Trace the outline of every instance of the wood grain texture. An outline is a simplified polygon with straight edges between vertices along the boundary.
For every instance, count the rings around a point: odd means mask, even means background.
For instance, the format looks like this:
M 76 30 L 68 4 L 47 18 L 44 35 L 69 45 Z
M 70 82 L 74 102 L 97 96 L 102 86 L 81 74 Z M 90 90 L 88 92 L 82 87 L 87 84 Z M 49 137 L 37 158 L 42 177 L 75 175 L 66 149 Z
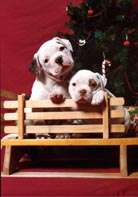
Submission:
M 25 107 L 30 108 L 58 108 L 67 107 L 69 108 L 76 107 L 76 103 L 71 99 L 66 99 L 64 103 L 60 104 L 55 104 L 53 103 L 49 100 L 43 100 L 39 101 L 27 100 L 25 104 Z M 110 98 L 111 102 L 111 106 L 117 106 L 124 105 L 124 99 L 120 97 L 121 98 L 117 97 L 112 97 L 114 98 Z M 4 108 L 17 108 L 18 106 L 18 102 L 16 101 L 4 101 L 4 105 L 3 103 Z
M 25 120 L 24 110 L 25 96 L 26 95 L 19 95 L 18 98 L 18 111 L 17 112 L 18 116 L 16 117 L 18 117 L 17 121 L 18 119 L 17 123 L 18 129 L 18 134 L 20 139 L 23 139 L 24 135 L 24 118 Z
M 119 145 L 138 145 L 138 137 L 135 137 L 131 138 L 119 138 L 101 139 L 9 139 L 2 141 L 2 146 L 12 146 L 10 145 L 19 146 L 54 146 L 59 146 L 57 145 L 66 146 L 90 146 L 94 145 L 97 146 L 101 146 L 106 145 L 104 146 Z
M 99 124 L 100 125 L 48 125 L 50 126 L 40 125 L 26 126 L 25 131 L 27 133 L 102 133 L 103 131 L 103 126 Z M 113 133 L 121 133 L 125 131 L 125 126 L 122 124 L 113 124 L 112 123 L 110 132 Z M 4 131 L 6 134 L 11 133 L 17 133 L 18 131 L 18 127 L 16 126 L 5 126 L 4 129 Z
M 128 174 L 127 159 L 127 146 L 126 145 L 122 145 L 121 143 L 120 148 L 120 171 L 122 176 L 127 176 Z
M 53 177 L 64 178 L 62 177 L 67 178 L 98 178 L 103 179 L 108 178 L 106 179 L 110 178 L 115 179 L 121 178 L 126 179 L 138 179 L 138 173 L 136 172 L 132 173 L 128 176 L 127 177 L 123 177 L 120 173 L 116 173 L 102 172 L 71 172 L 41 172 L 37 171 L 33 172 L 20 172 L 22 171 L 9 175 L 11 176 L 8 176 L 2 173 L 2 177 L 40 177 L 38 178 L 43 177 L 49 177 L 49 178 Z

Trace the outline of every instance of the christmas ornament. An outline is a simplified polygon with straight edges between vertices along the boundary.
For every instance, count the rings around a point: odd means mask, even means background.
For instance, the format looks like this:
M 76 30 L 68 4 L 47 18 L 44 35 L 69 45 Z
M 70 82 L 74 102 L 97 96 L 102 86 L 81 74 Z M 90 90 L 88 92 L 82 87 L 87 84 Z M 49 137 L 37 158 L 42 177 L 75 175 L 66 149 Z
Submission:
M 103 51 L 103 57 L 104 59 L 102 63 L 102 73 L 103 77 L 107 78 L 106 77 L 106 74 L 105 67 L 108 66 L 110 67 L 111 66 L 111 62 L 109 60 L 105 59 L 105 55 Z
M 67 5 L 65 11 L 66 9 L 66 11 L 67 13 L 69 9 Z
M 124 46 L 127 47 L 130 45 L 130 41 L 129 40 L 125 40 L 123 43 Z
M 84 46 L 86 44 L 86 40 L 85 39 L 81 40 L 83 39 L 79 39 L 79 46 Z
M 129 47 L 130 45 L 130 41 L 128 39 L 128 35 L 126 33 L 126 39 L 123 43 L 123 44 L 125 47 Z
M 91 17 L 93 15 L 94 11 L 91 7 L 88 11 L 88 17 Z

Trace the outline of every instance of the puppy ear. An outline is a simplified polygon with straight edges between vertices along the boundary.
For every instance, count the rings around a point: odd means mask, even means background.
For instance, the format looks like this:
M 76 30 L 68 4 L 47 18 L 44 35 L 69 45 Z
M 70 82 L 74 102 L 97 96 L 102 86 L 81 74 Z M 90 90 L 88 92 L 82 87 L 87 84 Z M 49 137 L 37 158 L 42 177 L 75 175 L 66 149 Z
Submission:
M 34 74 L 38 75 L 41 71 L 42 70 L 42 66 L 39 60 L 37 53 L 35 53 L 31 64 L 29 66 L 29 71 L 33 73 Z
M 70 51 L 73 52 L 73 49 L 70 41 L 66 39 L 61 39 L 64 44 L 65 42 L 65 44 Z
M 107 82 L 107 78 L 106 78 L 100 74 L 98 73 L 96 73 L 96 76 L 99 81 L 100 79 L 101 87 L 104 88 L 106 86 Z
M 41 64 L 40 63 L 37 55 L 35 52 L 31 65 L 29 65 L 29 71 L 36 75 L 37 79 L 41 81 L 44 81 L 45 79 L 45 74 Z
M 69 40 L 58 37 L 54 37 L 53 40 L 55 40 L 60 43 L 64 45 L 72 52 L 73 52 L 73 49 L 70 41 Z
M 32 62 L 29 66 L 29 71 L 33 73 L 33 74 L 37 74 L 38 72 L 38 66 L 39 68 L 38 61 L 36 55 L 36 53 L 33 58 Z

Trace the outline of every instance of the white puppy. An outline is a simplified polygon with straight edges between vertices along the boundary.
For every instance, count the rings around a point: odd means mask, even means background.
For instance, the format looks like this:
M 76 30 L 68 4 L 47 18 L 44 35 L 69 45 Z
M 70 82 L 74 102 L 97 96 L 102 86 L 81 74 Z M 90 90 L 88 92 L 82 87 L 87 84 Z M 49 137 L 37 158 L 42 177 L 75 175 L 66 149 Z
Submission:
M 69 86 L 69 93 L 71 97 L 76 103 L 81 104 L 90 103 L 93 105 L 98 105 L 103 102 L 104 98 L 104 92 L 107 79 L 98 73 L 95 73 L 89 70 L 80 70 L 74 75 L 70 81 Z
M 66 39 L 62 39 L 58 37 L 54 37 L 54 38 L 48 41 L 43 44 L 42 45 L 34 55 L 34 57 L 32 63 L 29 68 L 31 72 L 33 72 L 36 76 L 36 78 L 33 84 L 32 89 L 30 100 L 39 100 L 50 99 L 55 103 L 62 103 L 68 96 L 67 89 L 68 85 L 67 82 L 67 78 L 74 65 L 74 62 L 72 56 L 72 51 L 73 51 L 71 43 Z M 17 136 L 19 135 L 13 134 L 5 136 L 6 140 L 8 137 L 9 139 L 13 138 L 14 139 L 19 137 Z M 25 112 L 31 112 L 32 110 L 31 108 L 27 108 Z M 26 124 L 30 124 L 31 121 L 26 121 Z M 37 123 L 37 121 L 33 121 L 33 123 Z
M 67 86 L 66 79 L 69 73 L 72 69 L 74 65 L 74 63 L 71 52 L 73 51 L 71 44 L 67 39 L 62 39 L 58 37 L 56 37 L 44 43 L 34 55 L 33 61 L 31 65 L 30 66 L 30 70 L 34 73 L 36 74 L 36 78 L 33 84 L 32 91 L 30 99 L 33 100 L 51 99 L 52 101 L 56 103 L 60 103 L 64 101 L 68 94 L 67 91 Z
M 104 100 L 104 92 L 107 92 L 110 97 L 114 96 L 110 91 L 105 88 L 107 81 L 107 79 L 98 73 L 95 73 L 89 70 L 79 70 L 71 79 L 69 85 L 69 93 L 72 99 L 79 105 L 84 105 L 84 106 L 88 104 L 95 105 L 100 105 Z M 125 124 L 125 128 L 126 132 L 129 128 L 130 124 L 130 116 L 126 108 L 123 108 L 124 110 Z

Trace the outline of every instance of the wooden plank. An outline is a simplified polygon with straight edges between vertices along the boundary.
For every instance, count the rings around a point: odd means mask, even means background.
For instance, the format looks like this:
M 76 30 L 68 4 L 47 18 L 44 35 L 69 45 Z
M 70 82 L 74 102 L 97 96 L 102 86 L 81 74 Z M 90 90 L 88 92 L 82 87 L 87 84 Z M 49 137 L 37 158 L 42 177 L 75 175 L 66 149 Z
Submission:
M 53 120 L 60 119 L 58 120 L 69 119 L 101 119 L 102 117 L 102 113 L 98 112 L 93 112 L 75 111 L 63 111 L 61 112 L 58 111 L 54 112 L 36 112 L 26 113 L 26 119 L 37 120 L 42 120 L 46 119 L 49 120 Z M 114 110 L 111 110 L 111 118 L 124 118 L 124 110 L 122 109 L 118 109 Z M 17 113 L 13 113 L 15 112 L 11 113 L 5 113 L 4 116 L 4 120 L 17 120 Z
M 43 119 L 50 120 L 66 120 L 71 119 L 69 120 L 76 119 L 93 119 L 91 118 L 97 119 L 102 118 L 102 114 L 97 112 L 91 112 L 75 111 L 64 111 L 62 112 L 39 112 L 27 113 L 26 115 L 26 119 L 35 120 L 45 120 Z
M 25 107 L 30 108 L 58 108 L 67 107 L 72 108 L 76 107 L 76 103 L 71 99 L 66 99 L 64 103 L 59 104 L 55 104 L 49 100 L 35 100 L 37 101 L 31 100 L 27 100 L 25 106 Z M 122 98 L 117 97 L 113 98 L 110 98 L 111 106 L 117 106 L 125 104 L 124 103 L 124 99 Z M 17 108 L 18 106 L 18 102 L 16 101 L 4 101 L 4 108 Z
M 119 138 L 101 139 L 10 139 L 4 140 L 0 143 L 2 143 L 2 146 L 8 145 L 21 146 L 58 146 L 56 145 L 65 146 L 89 146 L 93 145 L 100 146 L 106 145 L 104 146 L 121 145 L 138 145 L 138 137 L 134 137 L 132 138 Z
M 51 100 L 47 99 L 48 100 L 40 100 L 42 101 L 38 100 L 34 101 L 35 100 L 30 100 L 26 101 L 26 107 L 29 108 L 59 108 L 66 107 L 71 108 L 73 108 L 71 107 L 76 108 L 76 103 L 71 99 L 67 99 L 63 102 L 65 103 L 57 104 L 53 103 Z
M 89 132 L 96 133 L 102 133 L 103 129 L 102 125 L 52 125 L 48 126 L 42 125 L 35 125 L 33 126 L 26 126 L 26 133 L 57 133 L 57 132 L 62 133 L 66 132 L 69 133 L 80 133 L 78 132 L 85 133 Z M 112 125 L 111 126 L 111 133 L 118 133 L 125 132 L 125 126 L 122 124 L 114 124 Z M 4 132 L 7 133 L 17 133 L 18 131 L 18 127 L 16 126 L 5 126 L 4 128 Z
M 74 132 L 79 133 L 79 132 L 82 133 L 102 133 L 102 127 L 103 129 L 102 125 L 71 125 L 73 126 L 69 125 L 56 125 L 58 126 L 54 125 L 49 126 L 51 127 L 50 129 L 50 133 L 58 133 L 56 132 L 63 133 L 65 132 L 70 133 L 76 133 Z M 26 131 L 26 133 L 33 133 L 34 131 L 39 132 L 45 133 L 45 126 L 27 126 Z M 119 132 L 124 132 L 125 127 L 124 126 L 124 125 L 119 124 L 121 125 L 112 125 L 111 128 L 111 132 L 115 132 L 116 134 L 116 132 L 121 133 Z
M 17 101 L 13 100 L 15 101 L 4 101 L 3 103 L 3 107 L 9 109 L 13 109 L 16 108 L 14 109 L 18 108 L 18 101 L 16 100 Z
M 102 127 L 103 129 L 102 125 L 56 125 L 44 126 L 40 126 L 36 125 L 38 126 L 27 126 L 26 129 L 26 133 L 102 133 Z M 124 131 L 124 125 L 112 125 L 112 132 L 119 132 Z
M 11 146 L 6 146 L 5 149 L 4 159 L 3 168 L 3 172 L 5 175 L 9 175 L 10 173 L 11 160 L 12 148 Z
M 106 105 L 103 111 L 103 138 L 107 138 L 105 139 L 109 138 L 109 131 L 110 127 L 109 123 L 110 125 L 109 118 L 109 103 L 108 98 L 106 93 L 105 97 L 105 101 Z
M 5 113 L 4 116 L 4 120 L 17 120 L 17 116 L 18 117 L 17 113 L 13 113 L 15 112 L 11 113 Z
M 122 176 L 127 176 L 128 174 L 127 159 L 127 146 L 126 145 L 122 145 L 121 143 L 120 148 L 120 171 Z
M 110 105 L 113 106 L 120 106 L 124 105 L 125 102 L 123 97 L 111 97 L 110 100 Z
M 7 175 L 12 174 L 12 173 L 17 171 L 19 168 L 19 159 L 23 156 L 25 152 L 25 148 L 24 147 L 12 146 L 6 146 L 5 149 L 5 153 L 4 157 L 5 156 L 3 168 L 3 173 Z
M 18 113 L 18 118 L 17 122 L 18 130 L 19 138 L 22 139 L 24 135 L 24 117 L 25 119 L 24 114 L 24 109 L 25 95 L 19 95 L 18 98 L 18 110 L 17 115 Z
M 56 107 L 54 108 L 65 107 L 76 107 L 76 103 L 71 99 L 66 99 L 64 103 L 60 104 L 55 104 L 49 100 L 35 101 L 31 101 L 33 100 L 26 101 L 26 107 L 34 108 L 38 108 L 38 107 L 40 108 L 47 107 L 45 108 L 54 107 L 52 108 Z M 123 105 L 124 103 L 124 98 L 118 97 L 114 97 L 116 98 L 110 98 L 111 100 L 111 105 L 114 106 Z
M 116 110 L 111 110 L 110 113 L 110 118 L 124 118 L 125 112 L 124 114 L 124 109 L 114 109 Z
M 16 173 L 9 175 L 11 176 L 8 176 L 2 173 L 2 177 L 40 177 L 38 178 L 46 177 L 50 178 L 53 177 L 64 178 L 62 177 L 67 178 L 103 178 L 101 179 L 109 178 L 107 179 L 111 178 L 118 179 L 118 178 L 129 179 L 138 179 L 138 172 L 134 172 L 130 174 L 130 175 L 126 177 L 122 177 L 120 173 L 112 172 L 113 173 L 107 172 L 83 172 L 85 171 L 79 172 L 58 172 L 60 171 L 52 172 L 45 171 L 43 172 L 38 171 L 28 172 L 24 172 L 20 171 L 18 172 L 14 172 Z M 108 171 L 107 168 L 106 171 Z
M 26 133 L 89 133 L 93 131 L 95 134 L 95 132 L 97 133 L 101 133 L 102 131 L 102 125 L 54 125 L 44 126 L 36 125 L 34 126 L 26 126 Z M 15 126 L 8 126 L 4 128 L 6 132 L 4 133 L 17 133 L 17 127 Z
M 66 99 L 64 103 L 59 104 L 55 104 L 50 100 L 27 100 L 25 103 L 25 107 L 28 108 L 60 108 L 65 107 L 70 108 L 74 107 L 73 108 L 75 107 L 76 109 L 76 103 L 70 99 Z M 18 102 L 16 101 L 4 101 L 4 108 L 17 108 L 18 106 Z

